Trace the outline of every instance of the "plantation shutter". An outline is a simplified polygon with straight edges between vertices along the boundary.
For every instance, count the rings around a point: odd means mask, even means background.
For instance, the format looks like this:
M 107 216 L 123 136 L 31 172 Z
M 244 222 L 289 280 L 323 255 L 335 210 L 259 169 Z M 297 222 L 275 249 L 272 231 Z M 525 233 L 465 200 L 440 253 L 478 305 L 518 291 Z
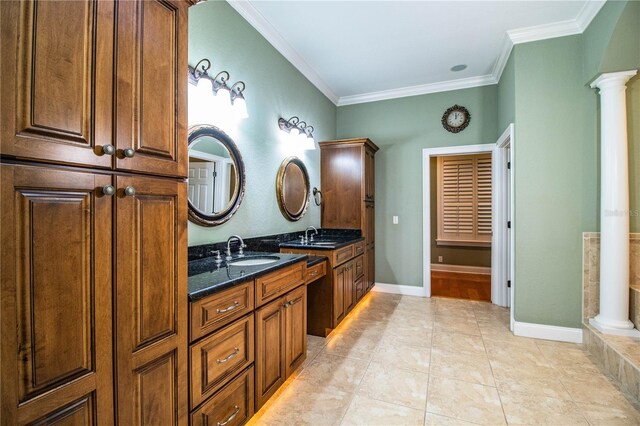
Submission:
M 443 245 L 491 245 L 491 155 L 486 153 L 481 155 L 473 155 L 438 157 L 438 232 L 437 243 Z

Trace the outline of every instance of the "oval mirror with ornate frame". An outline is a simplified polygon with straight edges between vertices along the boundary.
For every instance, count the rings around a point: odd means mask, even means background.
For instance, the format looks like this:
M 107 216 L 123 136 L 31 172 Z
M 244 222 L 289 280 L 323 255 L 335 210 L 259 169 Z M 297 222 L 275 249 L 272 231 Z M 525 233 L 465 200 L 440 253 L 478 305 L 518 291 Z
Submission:
M 244 196 L 245 188 L 245 171 L 242 157 L 237 147 L 231 138 L 223 131 L 213 125 L 196 125 L 189 128 L 188 145 L 189 160 L 188 197 L 188 214 L 191 221 L 200 225 L 210 227 L 219 225 L 229 220 L 238 209 Z
M 298 157 L 288 157 L 282 163 L 278 171 L 276 182 L 276 194 L 279 207 L 283 215 L 290 221 L 299 221 L 305 214 L 309 204 L 309 200 L 310 186 L 308 172 L 303 162 Z

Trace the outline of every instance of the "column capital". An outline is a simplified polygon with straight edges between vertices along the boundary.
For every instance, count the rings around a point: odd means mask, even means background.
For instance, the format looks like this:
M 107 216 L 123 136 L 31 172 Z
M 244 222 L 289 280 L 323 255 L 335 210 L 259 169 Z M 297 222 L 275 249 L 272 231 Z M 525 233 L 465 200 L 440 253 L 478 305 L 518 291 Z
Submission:
M 625 85 L 628 81 L 630 79 L 637 74 L 638 70 L 629 70 L 618 72 L 604 73 L 597 77 L 590 85 L 591 88 L 597 88 L 602 89 L 606 87 Z

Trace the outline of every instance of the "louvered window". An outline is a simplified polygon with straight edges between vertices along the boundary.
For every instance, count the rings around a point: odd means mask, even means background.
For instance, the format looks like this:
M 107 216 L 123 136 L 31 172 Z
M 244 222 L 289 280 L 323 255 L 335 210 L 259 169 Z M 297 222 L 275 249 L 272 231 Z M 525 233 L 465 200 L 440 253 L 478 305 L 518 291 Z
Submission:
M 487 246 L 491 245 L 492 175 L 491 154 L 486 154 L 476 155 L 452 156 L 438 157 L 438 191 L 437 198 L 438 224 L 437 245 Z

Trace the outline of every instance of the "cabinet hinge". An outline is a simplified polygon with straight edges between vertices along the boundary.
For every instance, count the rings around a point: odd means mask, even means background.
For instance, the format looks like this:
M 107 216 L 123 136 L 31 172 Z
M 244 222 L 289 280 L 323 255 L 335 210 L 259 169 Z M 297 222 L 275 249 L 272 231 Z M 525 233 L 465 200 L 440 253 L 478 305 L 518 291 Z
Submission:
M 511 282 L 509 279 L 507 282 L 507 287 L 510 288 L 511 288 Z
M 507 228 L 510 229 L 511 229 L 511 221 L 508 221 L 507 224 Z
M 507 168 L 510 169 L 511 169 L 511 164 L 510 160 L 507 164 Z

